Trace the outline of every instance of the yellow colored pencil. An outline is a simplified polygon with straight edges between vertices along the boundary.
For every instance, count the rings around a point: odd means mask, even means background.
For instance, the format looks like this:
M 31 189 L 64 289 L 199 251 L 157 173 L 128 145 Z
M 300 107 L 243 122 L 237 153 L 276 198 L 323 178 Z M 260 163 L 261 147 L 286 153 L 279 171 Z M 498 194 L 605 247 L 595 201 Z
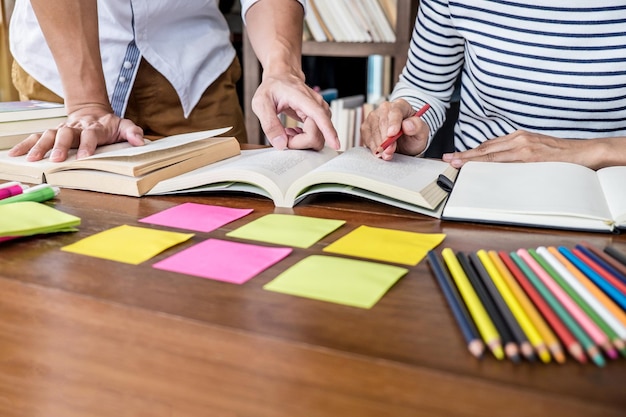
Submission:
M 507 285 L 488 253 L 484 250 L 478 250 L 477 255 L 485 267 L 502 296 L 524 332 L 540 358 L 545 363 L 550 362 L 551 357 L 544 341 L 535 327 Z M 493 253 L 497 255 L 494 250 Z
M 526 313 L 529 319 L 534 325 L 544 342 L 554 358 L 559 363 L 565 363 L 565 356 L 560 343 L 556 336 L 525 292 L 521 287 L 502 259 L 496 251 L 489 251 L 488 253 L 502 277 L 522 308 Z
M 504 352 L 501 343 L 500 336 L 487 312 L 482 304 L 457 258 L 453 251 L 449 248 L 442 249 L 442 256 L 461 295 L 485 343 L 490 349 L 495 357 L 501 361 L 504 357 Z

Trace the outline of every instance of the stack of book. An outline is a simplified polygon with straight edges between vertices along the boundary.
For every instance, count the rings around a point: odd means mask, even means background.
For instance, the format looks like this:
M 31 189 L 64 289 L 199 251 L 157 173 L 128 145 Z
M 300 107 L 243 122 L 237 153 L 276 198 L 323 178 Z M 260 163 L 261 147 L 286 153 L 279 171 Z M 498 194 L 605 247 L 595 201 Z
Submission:
M 311 40 L 319 42 L 385 42 L 392 43 L 396 41 L 395 26 L 397 5 L 395 0 L 308 0 L 307 5 L 307 13 L 305 17 L 305 23 L 304 40 Z
M 580 363 L 591 362 L 599 366 L 626 354 L 626 266 L 625 261 L 613 255 L 617 250 L 609 246 L 604 251 L 582 241 L 574 249 L 563 246 L 507 251 L 482 250 L 472 253 L 455 252 L 448 247 L 441 251 L 442 260 L 432 251 L 427 255 L 430 265 L 458 323 L 471 353 L 479 358 L 488 349 L 498 359 L 508 358 L 516 362 L 523 358 L 530 360 L 538 359 L 545 363 L 552 360 L 562 364 L 566 359 L 566 353 Z
M 66 120 L 66 111 L 63 104 L 33 100 L 28 101 L 18 101 L 0 102 L 0 149 L 8 149 L 34 133 L 40 133 L 48 129 L 55 128 Z

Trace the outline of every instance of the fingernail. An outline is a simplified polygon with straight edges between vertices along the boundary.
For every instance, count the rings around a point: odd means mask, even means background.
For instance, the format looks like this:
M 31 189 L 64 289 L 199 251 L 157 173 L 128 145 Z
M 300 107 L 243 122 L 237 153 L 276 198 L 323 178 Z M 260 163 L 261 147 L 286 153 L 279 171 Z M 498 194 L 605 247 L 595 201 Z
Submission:
M 62 153 L 61 150 L 57 149 L 53 149 L 51 152 L 50 157 L 51 160 L 58 159 L 62 157 Z
M 287 147 L 288 141 L 287 143 L 287 138 L 281 135 L 281 136 L 276 137 L 272 140 L 271 141 L 272 146 L 279 150 L 286 149 Z

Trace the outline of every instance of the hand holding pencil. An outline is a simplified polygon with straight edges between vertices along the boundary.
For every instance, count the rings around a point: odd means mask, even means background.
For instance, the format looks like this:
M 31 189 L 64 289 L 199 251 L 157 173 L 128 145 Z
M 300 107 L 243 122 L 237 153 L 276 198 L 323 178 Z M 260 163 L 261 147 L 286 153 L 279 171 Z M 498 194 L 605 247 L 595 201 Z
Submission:
M 391 102 L 382 103 L 378 108 L 370 113 L 361 128 L 361 135 L 363 144 L 371 149 L 373 154 L 385 160 L 391 160 L 395 152 L 411 155 L 417 155 L 425 150 L 430 132 L 428 125 L 419 118 L 430 108 L 430 104 L 425 104 L 416 112 L 408 102 L 402 99 L 398 99 Z M 397 140 L 401 138 L 401 142 Z

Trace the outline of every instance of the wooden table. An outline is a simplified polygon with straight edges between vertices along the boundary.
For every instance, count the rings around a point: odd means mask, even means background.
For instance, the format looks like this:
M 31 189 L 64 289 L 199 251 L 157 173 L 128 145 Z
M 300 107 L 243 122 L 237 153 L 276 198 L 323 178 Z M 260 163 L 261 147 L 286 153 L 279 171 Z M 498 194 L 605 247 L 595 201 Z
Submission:
M 269 200 L 239 195 L 180 196 L 133 198 L 64 189 L 52 205 L 83 219 L 79 232 L 29 238 L 0 244 L 0 415 L 56 417 L 197 416 L 225 417 L 408 416 L 626 416 L 626 358 L 611 362 L 603 369 L 569 360 L 564 365 L 499 361 L 490 356 L 478 361 L 468 353 L 459 330 L 425 260 L 413 268 L 370 311 L 264 291 L 262 286 L 288 267 L 362 224 L 420 232 L 442 232 L 448 234 L 442 246 L 465 251 L 577 244 L 583 239 L 601 248 L 608 243 L 626 251 L 626 238 L 620 236 L 444 222 L 369 202 L 326 196 L 307 200 L 292 211 L 275 209 Z M 225 238 L 225 233 L 270 212 L 291 212 L 301 215 L 343 219 L 348 223 L 309 250 L 296 249 L 289 257 L 242 286 L 152 269 L 151 264 L 208 237 Z M 137 219 L 186 201 L 255 209 L 251 215 L 211 233 L 197 233 L 193 239 L 137 267 L 64 252 L 59 248 L 101 231 L 123 224 L 142 226 Z

